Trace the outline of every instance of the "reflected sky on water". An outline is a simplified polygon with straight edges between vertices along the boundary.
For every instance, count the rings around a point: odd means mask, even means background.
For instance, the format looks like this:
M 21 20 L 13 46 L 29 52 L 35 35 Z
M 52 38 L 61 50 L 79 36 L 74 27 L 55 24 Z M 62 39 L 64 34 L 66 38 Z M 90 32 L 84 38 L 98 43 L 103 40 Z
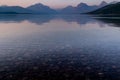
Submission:
M 91 16 L 87 15 L 0 15 L 0 79 L 13 80 L 39 80 L 37 79 L 44 80 L 55 80 L 59 78 L 61 80 L 73 80 L 77 79 L 88 80 L 119 80 L 120 78 L 120 52 L 120 35 L 119 37 L 120 32 L 120 28 L 119 22 L 120 20 L 104 19 L 95 19 Z

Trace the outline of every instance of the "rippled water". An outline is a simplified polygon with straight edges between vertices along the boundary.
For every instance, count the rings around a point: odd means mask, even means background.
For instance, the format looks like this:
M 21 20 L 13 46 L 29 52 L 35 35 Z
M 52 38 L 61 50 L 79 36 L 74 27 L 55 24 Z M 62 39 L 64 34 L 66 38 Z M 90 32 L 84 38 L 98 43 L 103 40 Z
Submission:
M 86 15 L 0 15 L 0 80 L 120 80 L 120 27 L 120 20 L 119 18 L 115 19 L 111 18 L 99 18 L 93 17 Z

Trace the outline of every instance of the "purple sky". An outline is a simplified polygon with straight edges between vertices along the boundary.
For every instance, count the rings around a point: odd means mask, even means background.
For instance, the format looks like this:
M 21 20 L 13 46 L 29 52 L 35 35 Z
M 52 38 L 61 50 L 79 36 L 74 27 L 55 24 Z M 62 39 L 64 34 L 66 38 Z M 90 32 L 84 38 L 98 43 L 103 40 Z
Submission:
M 53 8 L 60 8 L 70 5 L 75 6 L 81 2 L 84 2 L 90 4 L 88 5 L 98 4 L 102 1 L 104 0 L 0 0 L 0 5 L 8 5 L 12 6 L 17 5 L 25 7 L 36 3 L 42 3 L 49 6 Z M 109 2 L 116 1 L 114 0 L 105 0 L 103 1 Z M 120 0 L 115 0 L 118 1 Z

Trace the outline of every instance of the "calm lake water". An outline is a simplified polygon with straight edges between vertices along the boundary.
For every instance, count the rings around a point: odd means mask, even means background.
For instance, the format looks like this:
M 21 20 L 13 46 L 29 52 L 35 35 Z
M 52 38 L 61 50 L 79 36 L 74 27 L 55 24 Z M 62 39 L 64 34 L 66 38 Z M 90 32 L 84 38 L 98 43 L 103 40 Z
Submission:
M 120 80 L 120 18 L 107 18 L 93 17 L 86 15 L 0 15 L 0 80 Z

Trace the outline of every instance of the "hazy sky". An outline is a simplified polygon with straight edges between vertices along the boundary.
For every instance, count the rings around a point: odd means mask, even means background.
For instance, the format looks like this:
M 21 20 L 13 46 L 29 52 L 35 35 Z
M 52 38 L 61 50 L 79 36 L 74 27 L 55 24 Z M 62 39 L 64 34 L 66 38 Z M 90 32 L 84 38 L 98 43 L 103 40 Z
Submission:
M 11 6 L 17 5 L 25 7 L 30 5 L 33 4 L 38 3 L 42 3 L 49 6 L 53 8 L 59 8 L 64 7 L 68 5 L 70 5 L 75 6 L 81 2 L 84 2 L 90 4 L 88 5 L 94 4 L 98 4 L 102 1 L 104 0 L 1 0 L 0 1 L 0 5 L 11 5 L 9 6 L 13 5 Z M 115 1 L 115 0 L 105 0 L 106 2 L 110 2 Z M 120 0 L 116 0 L 117 1 L 120 1 Z

